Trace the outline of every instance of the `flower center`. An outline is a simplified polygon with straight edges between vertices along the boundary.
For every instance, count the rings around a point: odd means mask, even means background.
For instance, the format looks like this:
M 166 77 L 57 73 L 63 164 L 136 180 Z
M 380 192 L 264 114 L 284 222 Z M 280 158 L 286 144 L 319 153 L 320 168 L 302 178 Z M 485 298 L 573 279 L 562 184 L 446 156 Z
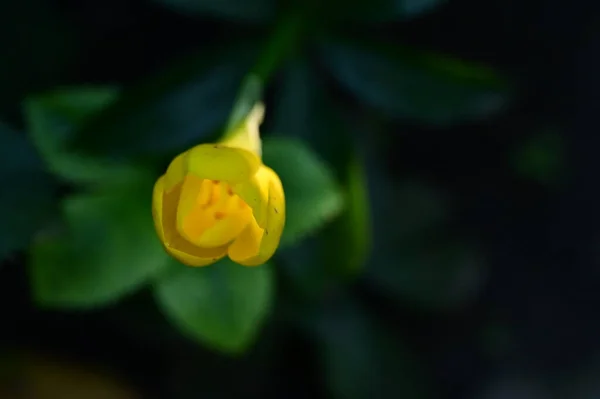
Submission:
M 195 202 L 188 213 L 183 217 L 182 232 L 185 237 L 194 244 L 203 247 L 216 247 L 228 244 L 238 236 L 251 220 L 252 216 L 252 210 L 232 189 L 228 183 L 220 181 L 203 179 L 197 188 Z

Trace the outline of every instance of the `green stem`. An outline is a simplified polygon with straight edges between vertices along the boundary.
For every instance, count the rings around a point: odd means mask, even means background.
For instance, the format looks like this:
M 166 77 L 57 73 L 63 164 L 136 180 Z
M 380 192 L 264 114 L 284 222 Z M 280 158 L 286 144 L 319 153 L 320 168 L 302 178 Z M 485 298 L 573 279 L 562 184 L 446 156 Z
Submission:
M 297 10 L 293 10 L 281 18 L 277 24 L 258 60 L 244 81 L 234 103 L 225 131 L 225 137 L 234 130 L 245 118 L 252 109 L 256 102 L 261 100 L 263 88 L 270 77 L 287 58 L 294 48 L 301 36 L 303 21 L 302 13 Z
M 254 68 L 252 70 L 251 74 L 257 76 L 262 82 L 266 82 L 277 68 L 290 54 L 300 38 L 303 24 L 303 20 L 301 12 L 295 9 L 289 12 L 280 19 L 276 26 Z

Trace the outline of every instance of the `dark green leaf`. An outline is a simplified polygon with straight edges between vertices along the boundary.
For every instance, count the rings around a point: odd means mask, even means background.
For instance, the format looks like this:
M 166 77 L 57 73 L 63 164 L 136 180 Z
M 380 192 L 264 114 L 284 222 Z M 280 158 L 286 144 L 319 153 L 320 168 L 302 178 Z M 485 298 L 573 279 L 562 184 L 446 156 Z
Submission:
M 341 113 L 328 95 L 325 84 L 306 60 L 297 60 L 286 67 L 273 109 L 274 120 L 271 129 L 281 136 L 292 136 L 301 138 L 311 143 L 317 153 L 331 166 L 342 185 L 342 189 L 346 192 L 347 206 L 341 216 L 327 226 L 319 236 L 321 251 L 310 251 L 300 248 L 295 252 L 303 252 L 301 257 L 293 255 L 286 264 L 295 270 L 290 271 L 301 280 L 308 279 L 327 280 L 324 276 L 318 277 L 319 273 L 323 274 L 327 270 L 344 274 L 357 270 L 364 261 L 370 238 L 369 231 L 367 188 L 361 165 L 354 144 L 354 138 L 347 122 L 340 117 Z M 302 263 L 299 259 L 305 259 L 310 253 L 315 257 Z M 310 273 L 304 277 L 302 272 Z
M 248 22 L 265 22 L 270 20 L 275 16 L 276 8 L 276 0 L 154 0 L 176 10 L 189 14 L 207 15 Z
M 410 19 L 432 10 L 441 4 L 445 3 L 446 0 L 330 0 L 327 2 L 319 4 L 321 12 L 326 14 L 331 19 L 337 19 L 345 22 L 348 21 L 368 23 L 379 23 Z
M 393 0 L 394 8 L 397 14 L 406 17 L 410 17 L 419 15 L 425 12 L 433 9 L 448 0 Z
M 486 118 L 502 110 L 509 100 L 510 90 L 505 82 L 488 69 L 437 55 L 413 51 L 397 46 L 386 47 L 377 44 L 361 45 L 338 42 L 325 45 L 322 54 L 334 77 L 360 100 L 378 109 L 395 118 L 418 122 L 425 125 L 445 125 Z
M 126 157 L 154 154 L 164 155 L 183 150 L 192 145 L 214 139 L 224 129 L 240 85 L 253 60 L 255 48 L 252 43 L 245 41 L 234 45 L 225 43 L 220 54 L 209 56 L 204 54 L 198 58 L 185 60 L 134 89 L 124 91 L 117 101 L 96 117 L 90 119 L 78 134 L 72 148 L 83 149 L 90 153 L 106 155 L 107 154 Z
M 376 320 L 368 314 L 368 310 L 349 298 L 330 303 L 305 319 L 305 324 L 316 336 L 322 366 L 330 394 L 333 398 L 348 399 L 385 398 L 404 398 L 419 399 L 431 397 L 431 387 L 424 374 L 423 366 L 402 341 L 402 337 L 387 330 Z
M 442 309 L 458 307 L 475 297 L 481 287 L 482 279 L 482 257 L 475 250 L 460 243 L 452 242 L 444 245 L 415 245 L 411 248 L 405 247 L 399 248 L 395 251 L 388 251 L 386 259 L 378 258 L 378 264 L 367 270 L 371 281 L 387 295 L 396 300 L 429 309 Z
M 63 208 L 66 224 L 63 229 L 47 232 L 37 238 L 31 250 L 30 269 L 33 293 L 36 300 L 41 306 L 67 308 L 89 308 L 109 304 L 138 288 L 168 264 L 169 258 L 160 244 L 153 227 L 150 205 L 152 181 L 147 179 L 134 181 L 101 193 L 76 195 L 65 199 Z
M 545 184 L 551 184 L 555 183 L 563 176 L 564 170 L 564 155 L 563 151 L 564 145 L 562 136 L 553 130 L 534 135 L 526 140 L 517 150 L 513 157 L 513 166 L 519 175 L 539 182 Z
M 308 237 L 293 245 L 283 248 L 277 252 L 278 266 L 286 284 L 286 295 L 290 297 L 296 298 L 303 303 L 312 301 L 319 300 L 328 294 L 332 289 L 336 289 L 347 283 L 331 271 L 335 268 L 327 263 L 328 259 L 323 252 L 323 240 L 325 233 L 321 231 L 310 237 Z
M 115 88 L 87 87 L 76 88 L 56 91 L 28 99 L 25 104 L 25 113 L 29 131 L 34 143 L 51 171 L 59 177 L 74 183 L 92 183 L 115 184 L 120 181 L 127 180 L 132 180 L 139 171 L 133 168 L 105 160 L 70 152 L 65 149 L 65 144 L 72 136 L 76 129 L 96 114 L 116 100 L 118 92 Z
M 32 147 L 27 141 L 24 135 L 20 135 L 0 122 L 0 172 L 0 185 L 2 189 L 0 193 L 0 260 L 11 251 L 24 248 L 32 235 L 47 218 L 54 207 L 55 184 L 49 175 L 44 171 L 40 160 Z
M 76 53 L 76 36 L 53 7 L 54 3 L 43 0 L 22 0 L 18 1 L 0 1 L 0 62 L 0 108 L 18 104 L 26 93 L 39 90 L 56 84 L 65 74 L 73 57 Z
M 268 126 L 268 130 L 273 131 L 276 136 L 291 136 L 311 143 L 316 153 L 331 165 L 340 178 L 343 176 L 343 171 L 350 154 L 348 142 L 348 132 L 344 130 L 340 119 L 336 113 L 337 109 L 328 97 L 325 88 L 326 83 L 307 59 L 300 59 L 288 64 L 281 74 L 281 80 L 272 109 L 272 125 Z
M 343 275 L 354 275 L 361 270 L 365 263 L 370 249 L 371 237 L 371 230 L 369 194 L 365 171 L 361 161 L 356 159 L 347 165 L 347 173 L 344 181 L 346 185 L 346 208 L 339 218 L 328 228 L 328 234 L 324 238 L 324 250 L 329 263 L 335 266 L 337 272 Z
M 263 152 L 264 163 L 275 170 L 281 178 L 286 198 L 286 224 L 282 239 L 282 245 L 294 242 L 313 232 L 338 216 L 343 209 L 344 203 L 344 197 L 329 167 L 324 163 L 305 145 L 301 141 L 292 139 L 273 139 L 264 141 Z
M 428 309 L 441 309 L 457 307 L 474 298 L 481 287 L 483 277 L 484 263 L 480 253 L 458 237 L 452 237 L 446 227 L 450 212 L 448 201 L 442 193 L 421 184 L 407 182 L 395 189 L 384 189 L 380 192 L 375 192 L 376 198 L 373 208 L 376 235 L 373 240 L 374 247 L 367 271 L 368 280 L 386 295 L 400 302 Z
M 163 275 L 155 284 L 155 291 L 158 303 L 167 317 L 188 336 L 218 350 L 232 354 L 243 352 L 253 341 L 270 309 L 274 292 L 272 272 L 268 264 L 253 268 L 244 267 L 225 259 L 213 265 L 202 268 L 185 267 L 180 264 L 174 265 L 172 273 Z

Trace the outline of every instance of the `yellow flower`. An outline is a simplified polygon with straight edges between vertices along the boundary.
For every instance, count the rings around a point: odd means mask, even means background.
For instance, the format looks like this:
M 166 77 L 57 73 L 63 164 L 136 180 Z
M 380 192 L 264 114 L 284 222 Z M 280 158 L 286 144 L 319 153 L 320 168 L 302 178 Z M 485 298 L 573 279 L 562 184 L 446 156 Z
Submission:
M 281 181 L 276 173 L 262 163 L 259 127 L 264 115 L 264 106 L 259 103 L 252 110 L 246 120 L 219 143 L 198 145 L 177 156 L 171 163 L 166 172 L 155 184 L 153 196 L 153 216 L 157 233 L 167 252 L 183 263 L 190 266 L 205 266 L 213 263 L 226 255 L 233 261 L 246 266 L 261 265 L 271 258 L 278 246 L 285 222 L 285 200 Z

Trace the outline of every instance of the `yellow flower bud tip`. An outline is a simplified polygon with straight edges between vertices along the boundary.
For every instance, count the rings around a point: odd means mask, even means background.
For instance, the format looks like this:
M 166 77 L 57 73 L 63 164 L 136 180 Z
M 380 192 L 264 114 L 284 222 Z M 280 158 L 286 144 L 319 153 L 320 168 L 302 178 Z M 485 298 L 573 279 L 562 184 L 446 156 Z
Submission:
M 153 196 L 153 217 L 157 234 L 166 251 L 181 262 L 190 266 L 204 266 L 212 264 L 226 255 L 235 262 L 247 266 L 261 265 L 270 259 L 277 249 L 285 223 L 285 199 L 282 184 L 277 174 L 262 163 L 257 152 L 246 145 L 257 142 L 249 136 L 253 134 L 251 129 L 243 129 L 220 144 L 205 144 L 194 147 L 176 157 L 169 166 L 166 173 L 156 181 Z M 260 107 L 249 115 L 246 126 L 255 126 L 258 132 Z
M 242 148 L 252 152 L 260 157 L 262 152 L 262 145 L 260 137 L 259 127 L 264 118 L 265 108 L 263 104 L 259 102 L 251 110 L 244 121 L 230 132 L 226 133 L 224 139 L 222 140 L 222 144 L 233 147 Z

